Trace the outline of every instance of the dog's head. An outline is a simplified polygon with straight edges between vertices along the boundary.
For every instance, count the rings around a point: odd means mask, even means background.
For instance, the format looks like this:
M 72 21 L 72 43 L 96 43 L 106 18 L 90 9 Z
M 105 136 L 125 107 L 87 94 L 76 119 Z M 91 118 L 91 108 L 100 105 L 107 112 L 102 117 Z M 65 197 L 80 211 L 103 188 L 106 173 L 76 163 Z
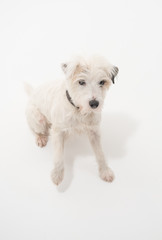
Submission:
M 67 84 L 67 89 L 70 97 L 75 106 L 77 106 L 82 114 L 86 114 L 92 112 L 97 112 L 101 111 L 106 93 L 111 84 L 114 83 L 115 78 L 118 73 L 118 68 L 108 63 L 106 59 L 99 56 L 95 56 L 88 59 L 87 60 L 81 57 L 77 57 L 66 63 L 62 63 L 62 68 L 66 76 Z

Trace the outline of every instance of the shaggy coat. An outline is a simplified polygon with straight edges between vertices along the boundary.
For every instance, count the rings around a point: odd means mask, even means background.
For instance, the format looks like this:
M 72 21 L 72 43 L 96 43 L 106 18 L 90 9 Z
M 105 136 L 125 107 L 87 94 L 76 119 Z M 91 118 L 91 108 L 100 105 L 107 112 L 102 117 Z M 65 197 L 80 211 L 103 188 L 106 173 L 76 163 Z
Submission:
M 52 83 L 43 85 L 34 90 L 29 84 L 25 84 L 26 91 L 29 96 L 29 100 L 26 111 L 26 115 L 29 126 L 35 136 L 37 145 L 41 147 L 45 146 L 48 140 L 49 131 L 50 132 L 55 150 L 54 153 L 54 168 L 51 175 L 54 183 L 58 185 L 63 180 L 64 172 L 64 157 L 63 159 L 64 142 L 69 135 L 75 133 L 83 133 L 87 134 L 95 154 L 99 169 L 100 177 L 104 180 L 110 182 L 114 180 L 114 175 L 112 171 L 108 166 L 105 160 L 100 141 L 100 135 L 99 128 L 101 116 L 101 112 L 106 94 L 107 91 L 111 84 L 114 83 L 114 79 L 118 72 L 118 68 L 108 63 L 104 57 L 94 56 L 87 59 L 80 57 L 76 57 L 68 62 L 62 64 L 62 68 L 65 74 L 65 79 L 56 81 Z

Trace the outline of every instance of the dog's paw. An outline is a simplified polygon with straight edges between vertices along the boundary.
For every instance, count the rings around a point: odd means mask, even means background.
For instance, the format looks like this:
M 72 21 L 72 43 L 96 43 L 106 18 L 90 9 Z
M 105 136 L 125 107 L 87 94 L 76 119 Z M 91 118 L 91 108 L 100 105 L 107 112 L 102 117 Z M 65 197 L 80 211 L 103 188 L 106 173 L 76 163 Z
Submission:
M 110 182 L 112 182 L 113 181 L 115 177 L 113 171 L 109 168 L 104 169 L 100 170 L 100 178 L 105 181 Z
M 46 146 L 48 140 L 48 136 L 40 135 L 41 136 L 37 136 L 36 139 L 36 143 L 39 147 L 43 148 L 42 147 Z
M 51 174 L 51 178 L 54 184 L 58 185 L 62 182 L 64 175 L 64 169 L 57 171 L 59 170 L 54 169 Z

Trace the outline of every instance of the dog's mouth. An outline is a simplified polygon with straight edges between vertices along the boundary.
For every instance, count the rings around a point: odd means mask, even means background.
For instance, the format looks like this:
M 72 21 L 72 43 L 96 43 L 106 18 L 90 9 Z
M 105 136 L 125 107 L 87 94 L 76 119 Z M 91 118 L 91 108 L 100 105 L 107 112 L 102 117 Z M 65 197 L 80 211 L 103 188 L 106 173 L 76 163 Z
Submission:
M 92 112 L 97 113 L 101 112 L 102 108 L 100 107 L 96 107 L 98 108 L 91 109 Z
M 99 106 L 98 104 L 98 107 L 93 107 L 93 108 L 88 105 L 86 108 L 80 105 L 78 111 L 79 109 L 79 112 L 83 115 L 87 115 L 93 113 L 100 113 L 102 108 L 101 109 L 101 105 Z

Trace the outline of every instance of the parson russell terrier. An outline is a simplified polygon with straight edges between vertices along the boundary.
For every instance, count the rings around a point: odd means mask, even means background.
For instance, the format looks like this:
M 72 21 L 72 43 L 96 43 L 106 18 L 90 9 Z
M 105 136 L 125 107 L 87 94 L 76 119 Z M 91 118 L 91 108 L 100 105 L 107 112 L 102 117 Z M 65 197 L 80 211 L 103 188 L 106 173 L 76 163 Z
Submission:
M 85 58 L 79 56 L 73 58 L 68 62 L 62 64 L 62 69 L 65 74 L 65 79 L 62 81 L 55 81 L 50 84 L 45 84 L 34 90 L 30 85 L 25 84 L 26 91 L 30 97 L 27 106 L 26 115 L 29 126 L 35 137 L 36 143 L 39 147 L 43 147 L 47 144 L 49 132 L 51 134 L 54 147 L 54 168 L 51 175 L 52 180 L 56 185 L 60 184 L 64 176 L 64 158 L 63 154 L 64 150 L 64 143 L 68 136 L 73 133 L 86 133 L 94 151 L 98 165 L 100 178 L 105 181 L 112 182 L 114 178 L 114 175 L 112 171 L 108 166 L 105 160 L 100 141 L 100 133 L 99 128 L 101 116 L 101 112 L 103 105 L 106 93 L 117 74 L 118 72 L 118 68 L 110 64 L 106 59 L 101 56 L 93 56 L 85 59 Z

